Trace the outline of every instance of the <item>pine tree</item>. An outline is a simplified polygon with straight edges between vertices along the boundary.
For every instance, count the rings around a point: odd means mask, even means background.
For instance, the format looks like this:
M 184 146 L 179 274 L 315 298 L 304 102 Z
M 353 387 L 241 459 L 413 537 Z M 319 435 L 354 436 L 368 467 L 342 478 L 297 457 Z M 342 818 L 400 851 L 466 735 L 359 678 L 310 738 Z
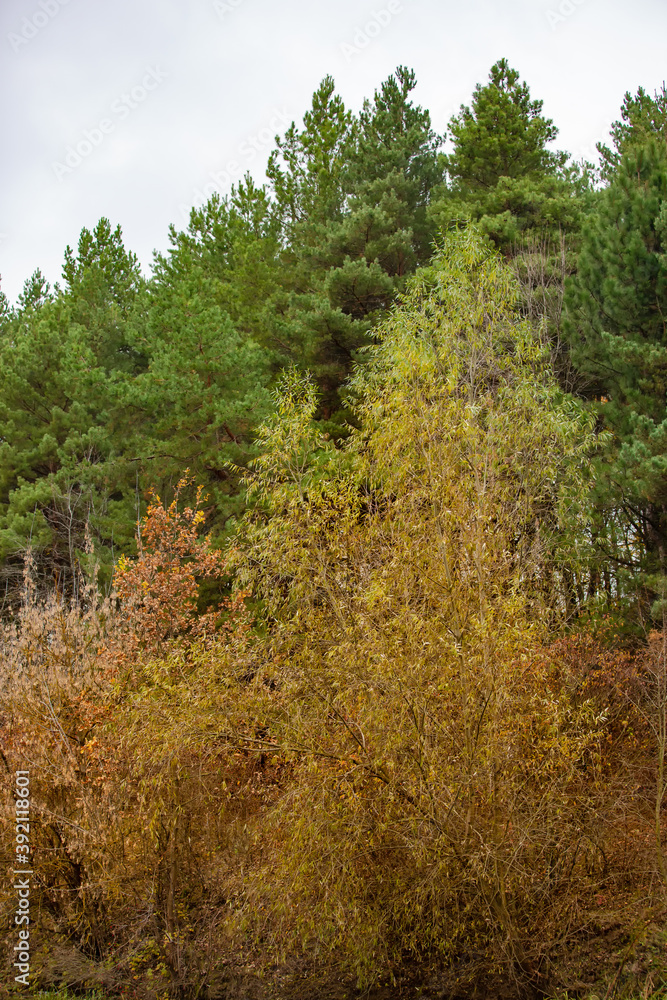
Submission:
M 509 67 L 506 59 L 502 59 L 492 66 L 489 76 L 490 81 L 486 86 L 476 85 L 470 107 L 463 105 L 458 116 L 454 116 L 449 123 L 449 131 L 454 144 L 454 151 L 446 160 L 448 176 L 462 187 L 487 190 L 494 187 L 501 178 L 536 177 L 551 173 L 564 164 L 564 154 L 551 152 L 546 148 L 548 143 L 556 139 L 558 132 L 552 121 L 542 115 L 543 101 L 531 99 L 528 85 L 520 80 L 519 72 Z
M 432 131 L 429 113 L 412 102 L 411 94 L 416 84 L 414 73 L 400 66 L 353 120 L 333 93 L 333 81 L 328 77 L 317 91 L 301 132 L 292 127 L 279 145 L 286 165 L 280 166 L 276 154 L 270 165 L 276 199 L 290 222 L 284 231 L 289 242 L 283 253 L 293 280 L 276 298 L 272 343 L 287 345 L 287 359 L 312 371 L 322 394 L 321 416 L 332 420 L 331 429 L 338 434 L 343 413 L 340 390 L 362 348 L 372 341 L 371 327 L 389 308 L 411 272 L 431 255 L 432 229 L 426 214 L 431 190 L 443 174 L 438 164 L 439 137 Z
M 600 464 L 599 502 L 607 509 L 611 529 L 624 539 L 612 553 L 618 563 L 634 564 L 650 575 L 661 574 L 667 531 L 667 306 L 667 152 L 664 145 L 654 139 L 644 146 L 633 147 L 623 155 L 617 172 L 585 228 L 577 275 L 566 288 L 566 329 L 575 365 L 588 381 L 587 392 L 605 427 L 611 432 L 604 462 Z M 645 581 L 654 594 L 660 589 L 655 579 Z
M 127 343 L 127 323 L 144 285 L 139 269 L 136 255 L 125 250 L 120 225 L 113 232 L 108 219 L 102 218 L 92 232 L 85 228 L 81 231 L 76 256 L 69 245 L 66 249 L 63 276 L 66 282 L 64 293 L 70 305 L 71 320 L 88 330 L 98 362 L 110 371 L 121 369 L 130 372 L 141 366 L 141 359 L 133 355 Z
M 272 153 L 267 170 L 281 233 L 281 278 L 270 300 L 262 342 L 273 355 L 276 371 L 294 364 L 314 372 L 322 388 L 324 399 L 323 412 L 327 417 L 338 408 L 337 391 L 349 370 L 354 349 L 365 334 L 357 329 L 354 317 L 348 316 L 331 301 L 326 284 L 332 265 L 331 248 L 328 244 L 331 227 L 340 224 L 346 213 L 352 116 L 336 92 L 333 79 L 328 75 L 313 95 L 311 107 L 303 116 L 303 129 L 293 123 L 282 138 L 278 137 L 276 150 Z
M 542 242 L 559 243 L 561 235 L 579 232 L 590 186 L 589 172 L 574 165 L 567 166 L 567 153 L 550 151 L 546 145 L 556 139 L 558 132 L 552 121 L 542 115 L 543 101 L 531 99 L 528 85 L 520 80 L 518 72 L 502 59 L 491 68 L 489 84 L 476 86 L 470 106 L 462 106 L 460 113 L 449 122 L 449 137 L 453 143 L 453 151 L 444 158 L 449 182 L 437 192 L 430 212 L 432 219 L 442 230 L 458 220 L 471 219 L 507 256 L 516 253 L 520 244 Z
M 612 124 L 610 131 L 614 148 L 610 149 L 606 144 L 598 143 L 597 148 L 602 160 L 602 174 L 608 180 L 612 179 L 620 164 L 622 155 L 634 148 L 644 145 L 651 137 L 661 136 L 663 141 L 667 142 L 667 90 L 663 82 L 661 90 L 655 92 L 652 98 L 641 86 L 634 97 L 630 93 L 626 92 L 621 110 L 621 118 Z
M 346 159 L 353 116 L 335 90 L 334 80 L 328 74 L 313 95 L 310 109 L 303 115 L 303 128 L 299 130 L 294 121 L 283 137 L 277 137 L 277 148 L 270 156 L 267 171 L 281 223 L 283 242 L 288 245 L 293 243 L 297 228 L 301 238 L 304 234 L 304 228 L 323 223 L 341 215 L 346 187 L 344 178 L 347 168 Z
M 0 343 L 0 423 L 3 429 L 0 445 L 0 557 L 6 559 L 5 572 L 13 579 L 20 572 L 19 557 L 31 545 L 42 573 L 67 589 L 75 587 L 87 533 L 108 547 L 105 562 L 109 563 L 112 544 L 131 543 L 134 500 L 134 473 L 130 484 L 118 463 L 122 442 L 123 393 L 125 383 L 141 367 L 142 359 L 130 347 L 127 325 L 143 285 L 134 256 L 125 251 L 119 227 L 113 233 L 107 219 L 102 219 L 92 233 L 83 229 L 76 254 L 68 246 L 63 270 L 66 286 L 52 293 L 38 271 L 27 281 Z
M 564 278 L 575 271 L 582 224 L 594 198 L 592 171 L 587 165 L 567 164 L 567 153 L 554 152 L 546 147 L 557 138 L 558 130 L 542 112 L 542 101 L 532 99 L 527 83 L 520 81 L 519 73 L 503 58 L 491 68 L 488 84 L 476 86 L 470 106 L 465 106 L 450 120 L 449 135 L 454 148 L 445 159 L 448 181 L 434 195 L 428 215 L 441 232 L 470 220 L 506 258 L 512 259 L 521 281 L 523 314 L 536 321 L 545 321 L 554 363 L 563 388 L 570 390 L 574 383 L 570 362 L 562 345 L 560 326 Z
M 165 287 L 178 280 L 196 266 L 206 277 L 215 279 L 216 301 L 238 325 L 249 333 L 255 331 L 267 298 L 280 280 L 281 270 L 277 260 L 280 224 L 265 187 L 258 187 L 248 174 L 243 181 L 232 187 L 230 195 L 223 198 L 216 194 L 201 209 L 193 209 L 186 230 L 179 233 L 173 225 L 169 228 L 170 250 L 165 254 L 155 254 L 154 287 Z
M 416 86 L 416 73 L 400 65 L 374 95 L 373 102 L 365 101 L 354 133 L 355 141 L 350 157 L 350 177 L 353 196 L 359 203 L 383 209 L 392 225 L 387 234 L 396 233 L 403 237 L 404 249 L 383 267 L 388 273 L 401 277 L 414 270 L 416 266 L 429 260 L 433 252 L 433 232 L 426 213 L 433 188 L 442 180 L 442 168 L 438 154 L 442 139 L 433 131 L 429 112 L 413 103 L 411 95 Z M 373 260 L 370 250 L 365 257 Z
M 16 314 L 21 315 L 44 304 L 48 299 L 52 298 L 51 292 L 49 284 L 44 277 L 38 268 L 29 279 L 24 284 L 24 286 L 18 298 Z
M 228 464 L 243 465 L 251 457 L 253 429 L 266 413 L 270 402 L 266 387 L 270 377 L 269 358 L 259 345 L 236 325 L 220 305 L 220 283 L 191 261 L 189 269 L 173 275 L 168 283 L 156 284 L 150 291 L 146 318 L 134 341 L 135 349 L 145 355 L 148 367 L 126 387 L 124 402 L 127 416 L 126 439 L 136 459 L 144 488 L 173 489 L 187 467 L 196 481 L 204 486 L 216 513 L 210 527 L 222 527 L 228 517 L 242 506 L 235 476 Z

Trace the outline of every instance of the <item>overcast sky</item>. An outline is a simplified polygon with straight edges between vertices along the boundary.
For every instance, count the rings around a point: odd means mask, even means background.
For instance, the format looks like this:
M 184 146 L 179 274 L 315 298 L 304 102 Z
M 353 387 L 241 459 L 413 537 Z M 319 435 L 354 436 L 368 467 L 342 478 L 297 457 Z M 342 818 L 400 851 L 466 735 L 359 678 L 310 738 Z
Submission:
M 273 135 L 306 111 L 315 88 L 329 72 L 348 106 L 355 110 L 400 63 L 415 69 L 418 81 L 414 99 L 431 110 L 434 127 L 441 133 L 462 102 L 468 103 L 475 83 L 486 82 L 491 65 L 503 55 L 518 69 L 561 132 L 556 146 L 592 159 L 596 140 L 604 139 L 627 90 L 634 93 L 641 84 L 652 93 L 666 78 L 667 2 L 661 0 L 414 0 L 62 0 L 0 0 L 3 137 L 0 198 L 0 271 L 3 291 L 14 301 L 27 277 L 39 267 L 51 282 L 60 280 L 65 245 L 75 246 L 82 226 L 93 227 L 102 215 L 121 225 L 127 247 L 134 250 L 148 273 L 154 248 L 166 249 L 169 222 L 183 228 L 190 208 L 217 187 L 223 193 L 247 170 L 261 180 Z

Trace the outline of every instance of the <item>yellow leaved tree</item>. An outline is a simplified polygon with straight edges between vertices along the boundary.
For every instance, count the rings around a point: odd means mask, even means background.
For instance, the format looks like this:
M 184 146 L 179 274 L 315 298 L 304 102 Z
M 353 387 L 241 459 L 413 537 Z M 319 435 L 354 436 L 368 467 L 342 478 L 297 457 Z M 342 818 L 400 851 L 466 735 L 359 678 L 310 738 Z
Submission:
M 572 587 L 586 567 L 588 455 L 593 430 L 581 407 L 558 390 L 539 331 L 519 317 L 516 282 L 508 268 L 472 230 L 447 236 L 431 265 L 414 278 L 350 386 L 359 424 L 343 449 L 334 452 L 315 430 L 316 398 L 306 378 L 287 375 L 276 416 L 260 430 L 264 448 L 249 485 L 257 502 L 241 534 L 239 577 L 266 605 L 273 646 L 285 664 L 281 681 L 292 693 L 282 718 L 273 723 L 272 741 L 295 753 L 295 782 L 259 833 L 263 854 L 248 885 L 249 924 L 262 905 L 271 915 L 257 930 L 281 952 L 295 947 L 353 968 L 362 984 L 410 959 L 469 957 L 465 970 L 504 966 L 526 980 L 539 975 L 551 926 L 564 927 L 573 884 L 588 877 L 578 845 L 599 787 L 595 779 L 601 723 L 590 702 L 571 700 L 563 670 L 544 651 L 551 634 L 568 616 Z

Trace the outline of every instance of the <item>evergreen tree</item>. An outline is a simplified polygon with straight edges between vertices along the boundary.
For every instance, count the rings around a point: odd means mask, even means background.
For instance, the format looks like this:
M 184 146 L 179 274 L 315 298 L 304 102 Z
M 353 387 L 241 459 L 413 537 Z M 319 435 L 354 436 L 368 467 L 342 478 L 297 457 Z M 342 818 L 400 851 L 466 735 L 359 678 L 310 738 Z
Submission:
M 24 284 L 22 291 L 19 295 L 17 305 L 17 315 L 23 315 L 32 309 L 36 309 L 52 298 L 49 284 L 41 273 L 38 268 L 28 280 Z
M 143 363 L 128 342 L 128 322 L 142 285 L 135 257 L 125 251 L 119 227 L 113 232 L 104 218 L 92 233 L 83 229 L 76 254 L 68 247 L 63 272 L 67 287 L 52 294 L 38 271 L 26 283 L 16 310 L 0 342 L 0 423 L 3 429 L 0 445 L 0 557 L 8 560 L 5 571 L 12 577 L 21 570 L 15 559 L 32 545 L 42 572 L 66 588 L 74 588 L 87 533 L 110 546 L 117 542 L 131 544 L 135 484 L 125 482 L 117 462 L 122 443 L 123 392 L 125 383 Z
M 542 116 L 543 101 L 531 99 L 528 85 L 520 80 L 519 72 L 509 67 L 506 59 L 500 59 L 491 69 L 487 86 L 476 85 L 470 107 L 462 105 L 458 116 L 454 116 L 449 123 L 449 131 L 454 144 L 454 152 L 446 158 L 447 172 L 451 179 L 466 187 L 488 189 L 494 187 L 502 177 L 515 178 L 530 176 L 537 177 L 553 172 L 566 161 L 564 154 L 551 152 L 546 148 L 548 143 L 556 139 L 558 131 L 551 120 Z
M 347 316 L 331 302 L 325 285 L 331 265 L 331 253 L 324 250 L 332 227 L 342 221 L 346 208 L 352 116 L 335 90 L 334 80 L 328 75 L 313 95 L 311 109 L 304 114 L 302 130 L 293 122 L 284 137 L 277 137 L 277 149 L 272 153 L 267 170 L 281 233 L 281 278 L 269 303 L 268 322 L 262 342 L 271 351 L 276 371 L 293 364 L 313 370 L 323 388 L 325 399 L 323 410 L 327 416 L 336 408 L 337 390 L 348 370 L 353 349 L 359 338 L 353 318 Z
M 120 225 L 113 232 L 108 219 L 102 217 L 92 233 L 84 227 L 78 242 L 77 255 L 68 245 L 65 252 L 65 262 L 63 266 L 63 276 L 70 294 L 76 297 L 80 305 L 93 303 L 100 305 L 112 302 L 125 315 L 142 283 L 136 255 L 125 250 Z
M 663 141 L 667 143 L 667 91 L 663 82 L 661 90 L 655 92 L 652 98 L 641 86 L 634 97 L 630 93 L 626 92 L 621 110 L 621 118 L 612 124 L 610 131 L 613 145 L 613 150 L 601 142 L 596 145 L 602 161 L 602 174 L 607 180 L 611 180 L 620 165 L 622 155 L 635 147 L 642 146 L 652 137 L 661 136 Z
M 370 343 L 373 323 L 388 309 L 410 273 L 430 255 L 431 230 L 426 211 L 431 190 L 441 176 L 437 155 L 439 139 L 432 129 L 428 112 L 414 104 L 410 96 L 415 86 L 415 74 L 401 66 L 364 105 L 359 116 L 351 120 L 340 100 L 333 96 L 333 82 L 328 77 L 313 97 L 313 105 L 300 134 L 293 127 L 280 145 L 285 167 L 274 157 L 270 167 L 278 206 L 285 205 L 290 224 L 286 229 L 290 242 L 283 252 L 294 281 L 277 296 L 272 342 L 287 346 L 287 359 L 312 370 L 322 394 L 321 416 L 332 419 L 333 433 L 339 433 L 340 387 L 349 374 L 360 348 Z M 293 206 L 311 206 L 308 214 Z
M 340 216 L 342 212 L 346 188 L 345 178 L 352 116 L 336 92 L 332 76 L 326 76 L 313 95 L 311 107 L 303 116 L 303 128 L 299 130 L 294 121 L 283 137 L 276 137 L 277 149 L 272 152 L 267 169 L 267 176 L 271 182 L 285 246 L 293 243 L 297 228 L 302 238 L 304 228 L 323 223 Z
M 223 296 L 219 280 L 205 275 L 201 268 L 191 263 L 189 270 L 173 275 L 170 283 L 160 282 L 151 289 L 146 319 L 133 344 L 147 358 L 147 368 L 127 386 L 124 402 L 127 416 L 126 441 L 137 462 L 143 485 L 169 491 L 175 487 L 187 467 L 197 483 L 204 485 L 216 514 L 210 527 L 222 527 L 229 516 L 241 507 L 236 477 L 229 464 L 244 465 L 250 457 L 254 425 L 266 414 L 270 399 L 266 388 L 270 375 L 268 357 L 261 347 L 236 325 L 218 303 Z
M 0 338 L 8 327 L 8 326 L 11 315 L 11 308 L 8 299 L 0 289 Z
M 449 183 L 440 189 L 431 209 L 431 218 L 443 229 L 456 220 L 472 219 L 504 253 L 513 254 L 520 243 L 559 239 L 562 233 L 576 232 L 580 226 L 584 197 L 589 187 L 588 175 L 575 167 L 566 168 L 567 153 L 550 151 L 546 145 L 556 139 L 558 132 L 552 121 L 542 115 L 543 101 L 531 99 L 528 85 L 520 80 L 518 72 L 502 59 L 491 68 L 489 84 L 476 86 L 470 106 L 462 106 L 460 113 L 449 122 L 449 134 L 454 150 L 444 158 Z
M 173 225 L 169 228 L 170 249 L 167 254 L 155 254 L 154 287 L 166 287 L 198 267 L 205 276 L 215 280 L 216 301 L 240 327 L 250 333 L 255 328 L 266 301 L 280 279 L 281 272 L 277 260 L 280 224 L 265 187 L 257 187 L 249 175 L 232 189 L 230 195 L 223 198 L 215 194 L 203 208 L 192 210 L 188 227 L 179 233 Z
M 552 360 L 563 388 L 570 391 L 576 383 L 567 353 L 562 344 L 560 325 L 564 279 L 575 271 L 582 223 L 594 199 L 592 170 L 587 165 L 567 164 L 567 154 L 550 151 L 547 146 L 556 139 L 558 131 L 551 120 L 542 115 L 542 101 L 532 99 L 527 83 L 520 81 L 518 72 L 502 59 L 491 68 L 487 85 L 477 85 L 470 106 L 462 106 L 459 114 L 451 119 L 448 132 L 454 148 L 445 159 L 448 183 L 435 192 L 428 215 L 441 231 L 470 220 L 503 255 L 513 260 L 522 287 L 522 311 L 531 320 L 545 322 L 552 353 Z
M 132 353 L 127 341 L 128 321 L 137 302 L 137 298 L 144 287 L 136 255 L 125 250 L 120 225 L 113 232 L 108 219 L 102 218 L 92 232 L 85 228 L 81 231 L 76 256 L 69 245 L 66 249 L 63 276 L 66 282 L 64 292 L 70 307 L 71 321 L 80 325 L 88 331 L 98 362 L 109 371 L 121 369 L 129 373 L 141 367 L 143 361 Z
M 384 82 L 372 101 L 365 102 L 354 131 L 354 145 L 350 155 L 351 192 L 360 205 L 375 206 L 386 214 L 389 224 L 386 235 L 394 235 L 394 248 L 383 267 L 390 275 L 402 277 L 430 258 L 433 252 L 433 232 L 426 213 L 432 190 L 442 179 L 442 168 L 438 154 L 442 139 L 433 131 L 429 112 L 413 103 L 410 95 L 416 86 L 415 73 L 400 65 L 393 75 Z M 372 249 L 364 255 L 371 260 Z
M 585 227 L 577 275 L 566 288 L 566 329 L 575 365 L 588 381 L 587 391 L 611 436 L 600 471 L 599 496 L 610 517 L 610 530 L 623 534 L 624 541 L 612 553 L 618 562 L 638 566 L 649 574 L 661 574 L 667 530 L 667 220 L 667 152 L 664 145 L 654 139 L 644 146 L 633 147 L 622 156 L 617 174 L 599 199 L 597 210 Z M 655 579 L 646 581 L 655 594 L 660 588 Z

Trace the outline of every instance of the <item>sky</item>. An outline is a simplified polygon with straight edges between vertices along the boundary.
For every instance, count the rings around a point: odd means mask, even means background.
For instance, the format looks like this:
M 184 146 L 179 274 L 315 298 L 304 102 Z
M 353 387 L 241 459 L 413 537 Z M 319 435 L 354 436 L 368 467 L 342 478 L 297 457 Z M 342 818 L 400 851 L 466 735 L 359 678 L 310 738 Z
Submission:
M 667 79 L 667 3 L 663 0 L 419 0 L 97 0 L 2 0 L 0 7 L 0 69 L 3 147 L 0 162 L 0 287 L 13 303 L 26 280 L 38 267 L 51 283 L 60 281 L 65 247 L 76 247 L 82 227 L 92 229 L 102 216 L 121 226 L 126 246 L 135 252 L 148 275 L 154 250 L 167 250 L 169 223 L 185 229 L 190 209 L 217 190 L 223 195 L 248 171 L 260 182 L 275 135 L 300 120 L 321 80 L 330 73 L 347 105 L 355 112 L 399 64 L 416 70 L 415 101 L 430 110 L 435 130 L 444 134 L 450 117 L 469 101 L 476 83 L 486 83 L 491 64 L 506 56 L 561 131 L 555 146 L 579 158 L 595 159 L 595 142 L 606 139 L 626 93 L 642 86 L 652 93 Z

